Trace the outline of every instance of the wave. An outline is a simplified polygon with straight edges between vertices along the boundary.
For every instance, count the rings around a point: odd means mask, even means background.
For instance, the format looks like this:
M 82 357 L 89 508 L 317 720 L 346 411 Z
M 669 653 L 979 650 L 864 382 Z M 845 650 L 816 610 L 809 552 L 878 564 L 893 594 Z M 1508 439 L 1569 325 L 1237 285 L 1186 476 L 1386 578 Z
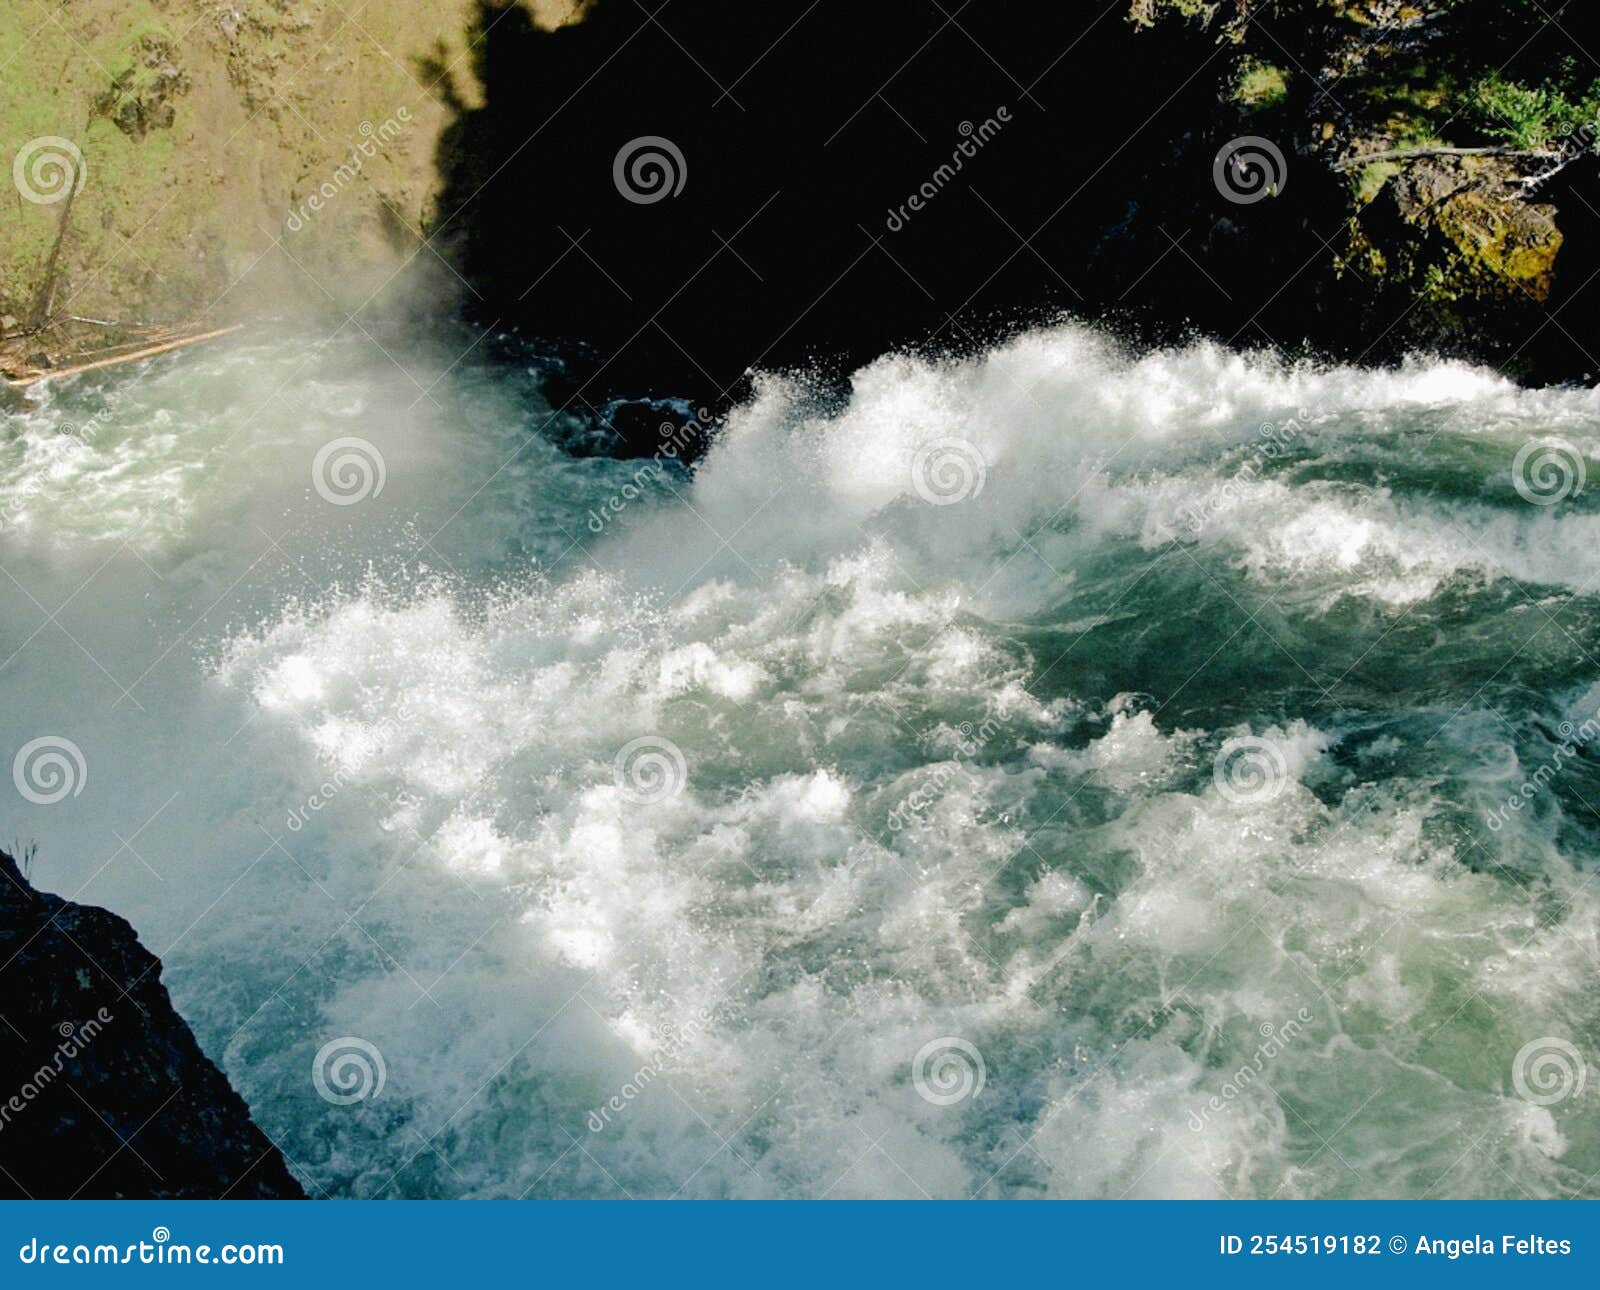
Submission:
M 1589 702 L 1595 514 L 1578 479 L 1600 440 L 1594 391 L 1521 389 L 1485 370 L 1419 358 L 1399 371 L 1326 368 L 1206 345 L 1133 355 L 1089 329 L 1064 325 L 961 360 L 888 356 L 855 374 L 847 397 L 764 377 L 698 466 L 569 458 L 531 374 L 408 351 L 401 367 L 353 340 L 311 350 L 285 336 L 153 367 L 130 384 L 70 385 L 16 420 L 0 481 L 24 505 L 6 528 L 8 700 L 27 734 L 65 733 L 85 749 L 90 792 L 20 816 L 54 854 L 85 857 L 57 878 L 155 928 L 178 1002 L 312 1190 L 341 1195 L 1108 1196 L 1593 1194 L 1600 1143 L 1573 1096 L 1545 1103 L 1518 1093 L 1519 1053 L 1545 1036 L 1594 1052 L 1593 766 L 1560 726 Z M 346 1035 L 381 1054 L 381 1093 L 352 1105 L 320 1098 L 310 1072 L 319 1049 Z M 319 452 L 349 438 L 371 447 L 359 503 L 329 502 L 314 474 Z M 1555 478 L 1517 461 L 1528 443 L 1557 453 Z M 94 436 L 62 433 L 105 408 Z

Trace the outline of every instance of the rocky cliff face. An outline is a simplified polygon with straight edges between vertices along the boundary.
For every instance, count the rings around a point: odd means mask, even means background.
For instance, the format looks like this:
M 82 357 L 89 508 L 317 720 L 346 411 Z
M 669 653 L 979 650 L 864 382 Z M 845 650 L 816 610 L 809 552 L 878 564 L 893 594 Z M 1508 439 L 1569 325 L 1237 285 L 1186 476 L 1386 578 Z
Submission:
M 0 332 L 13 338 L 11 367 L 34 355 L 112 346 L 148 324 L 215 324 L 273 313 L 354 307 L 372 295 L 423 244 L 437 183 L 433 149 L 450 113 L 436 90 L 441 73 L 466 64 L 471 0 L 407 0 L 358 6 L 327 0 L 76 0 L 32 13 L 26 5 L 0 23 L 0 138 L 6 201 L 0 204 Z M 581 0 L 540 0 L 540 21 L 556 23 L 581 11 Z
M 114 914 L 34 890 L 11 857 L 0 852 L 0 1196 L 16 1198 L 303 1198 L 303 1193 L 276 1148 L 252 1122 L 246 1105 L 200 1048 L 160 982 L 161 962 L 140 944 L 132 927 Z

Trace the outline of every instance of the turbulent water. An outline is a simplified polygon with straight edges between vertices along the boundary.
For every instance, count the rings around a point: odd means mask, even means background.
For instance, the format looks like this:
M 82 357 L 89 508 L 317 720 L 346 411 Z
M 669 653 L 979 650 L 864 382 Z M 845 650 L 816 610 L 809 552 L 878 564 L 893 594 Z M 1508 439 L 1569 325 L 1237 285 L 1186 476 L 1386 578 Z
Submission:
M 1520 389 L 1483 370 L 1421 360 L 1401 372 L 1321 370 L 1204 346 L 1138 356 L 1068 326 L 945 364 L 889 356 L 857 373 L 847 401 L 773 379 L 732 416 L 697 470 L 569 454 L 579 427 L 540 402 L 539 373 L 421 348 L 278 334 L 54 386 L 6 420 L 0 451 L 0 695 L 7 721 L 5 837 L 38 844 L 37 883 L 123 912 L 164 960 L 175 1000 L 314 1194 L 370 1196 L 1538 1196 L 1600 1193 L 1597 829 L 1600 515 L 1576 477 L 1600 443 L 1600 396 Z

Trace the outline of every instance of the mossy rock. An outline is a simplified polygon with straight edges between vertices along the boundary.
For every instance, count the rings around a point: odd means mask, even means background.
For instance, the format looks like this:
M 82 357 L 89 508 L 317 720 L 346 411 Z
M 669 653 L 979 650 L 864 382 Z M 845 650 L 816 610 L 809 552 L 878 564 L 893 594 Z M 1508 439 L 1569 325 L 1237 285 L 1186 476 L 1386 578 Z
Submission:
M 1429 286 L 1431 295 L 1442 289 L 1453 295 L 1506 295 L 1544 301 L 1549 295 L 1562 242 L 1554 205 L 1529 202 L 1512 183 L 1516 173 L 1502 157 L 1428 158 L 1414 163 L 1391 184 L 1401 220 L 1420 231 L 1436 253 L 1428 257 L 1439 273 Z
M 1246 111 L 1258 111 L 1278 106 L 1287 98 L 1289 90 L 1288 75 L 1284 69 L 1263 60 L 1247 57 L 1241 61 L 1236 73 L 1231 97 L 1234 102 Z

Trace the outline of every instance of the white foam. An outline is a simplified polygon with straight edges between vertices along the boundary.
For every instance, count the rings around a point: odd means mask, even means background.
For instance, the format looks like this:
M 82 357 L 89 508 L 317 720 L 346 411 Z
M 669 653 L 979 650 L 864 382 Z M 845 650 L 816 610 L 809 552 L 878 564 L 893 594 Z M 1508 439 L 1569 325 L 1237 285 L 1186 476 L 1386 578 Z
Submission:
M 441 410 L 347 352 L 277 406 L 304 356 L 267 347 L 177 372 L 93 442 L 55 443 L 50 402 L 0 454 L 0 476 L 30 517 L 3 535 L 22 578 L 112 561 L 67 627 L 142 702 L 142 714 L 76 655 L 28 649 L 1 683 L 23 728 L 73 733 L 86 745 L 93 792 L 27 824 L 82 868 L 51 883 L 125 908 L 165 955 L 176 994 L 308 1180 L 339 1194 L 1123 1196 L 1347 1195 L 1364 1187 L 1310 1142 L 1337 1132 L 1340 1155 L 1386 1187 L 1467 1194 L 1504 1176 L 1537 1193 L 1600 1168 L 1600 1142 L 1565 1110 L 1545 1117 L 1512 1100 L 1508 1062 L 1529 1031 L 1584 1034 L 1600 904 L 1581 880 L 1553 803 L 1494 838 L 1507 859 L 1536 857 L 1539 885 L 1505 881 L 1449 821 L 1528 772 L 1462 715 L 1434 743 L 1408 729 L 1367 741 L 1291 710 L 1315 691 L 1265 687 L 1293 639 L 1217 634 L 1225 665 L 1254 648 L 1251 678 L 1206 701 L 1207 676 L 1156 697 L 1119 694 L 1166 615 L 1241 596 L 1313 632 L 1350 602 L 1396 616 L 1470 577 L 1577 588 L 1594 573 L 1590 516 L 1523 506 L 1496 480 L 1446 501 L 1397 480 L 1410 434 L 1504 468 L 1525 436 L 1554 431 L 1592 447 L 1600 413 L 1589 391 L 1529 392 L 1457 363 L 1368 372 L 1298 366 L 1203 345 L 1130 358 L 1085 329 L 1036 332 L 968 362 L 883 358 L 858 374 L 846 405 L 819 413 L 800 386 L 766 379 L 690 482 L 636 490 L 597 537 L 584 518 L 635 479 L 633 464 L 571 461 L 534 436 L 514 399 L 457 375 L 434 388 Z M 385 1100 L 348 1113 L 318 1100 L 305 1075 L 320 1041 L 344 1033 L 369 1038 L 390 1062 Z M 367 436 L 385 452 L 389 481 L 377 505 L 329 509 L 310 489 L 309 457 L 333 433 Z M 986 1067 L 979 1097 L 947 1108 L 918 1093 L 917 1054 L 947 1036 L 972 1043 Z M 1212 775 L 1219 746 L 1245 736 L 1273 750 L 1286 778 L 1271 797 L 1239 802 Z M 920 455 L 954 439 L 973 446 L 983 485 L 957 505 L 929 505 L 912 474 Z M 620 750 L 641 738 L 667 742 L 670 791 L 651 799 L 617 770 Z M 1269 425 L 1293 423 L 1298 466 L 1237 475 Z M 1310 1018 L 1231 1096 L 1240 1068 L 1305 1009 Z M 1488 1116 L 1507 1131 L 1473 1155 L 1454 1127 Z M 1475 1042 L 1428 1030 L 1459 1008 Z M 130 835 L 159 878 L 119 851 Z M 7 592 L 25 633 L 39 615 Z

